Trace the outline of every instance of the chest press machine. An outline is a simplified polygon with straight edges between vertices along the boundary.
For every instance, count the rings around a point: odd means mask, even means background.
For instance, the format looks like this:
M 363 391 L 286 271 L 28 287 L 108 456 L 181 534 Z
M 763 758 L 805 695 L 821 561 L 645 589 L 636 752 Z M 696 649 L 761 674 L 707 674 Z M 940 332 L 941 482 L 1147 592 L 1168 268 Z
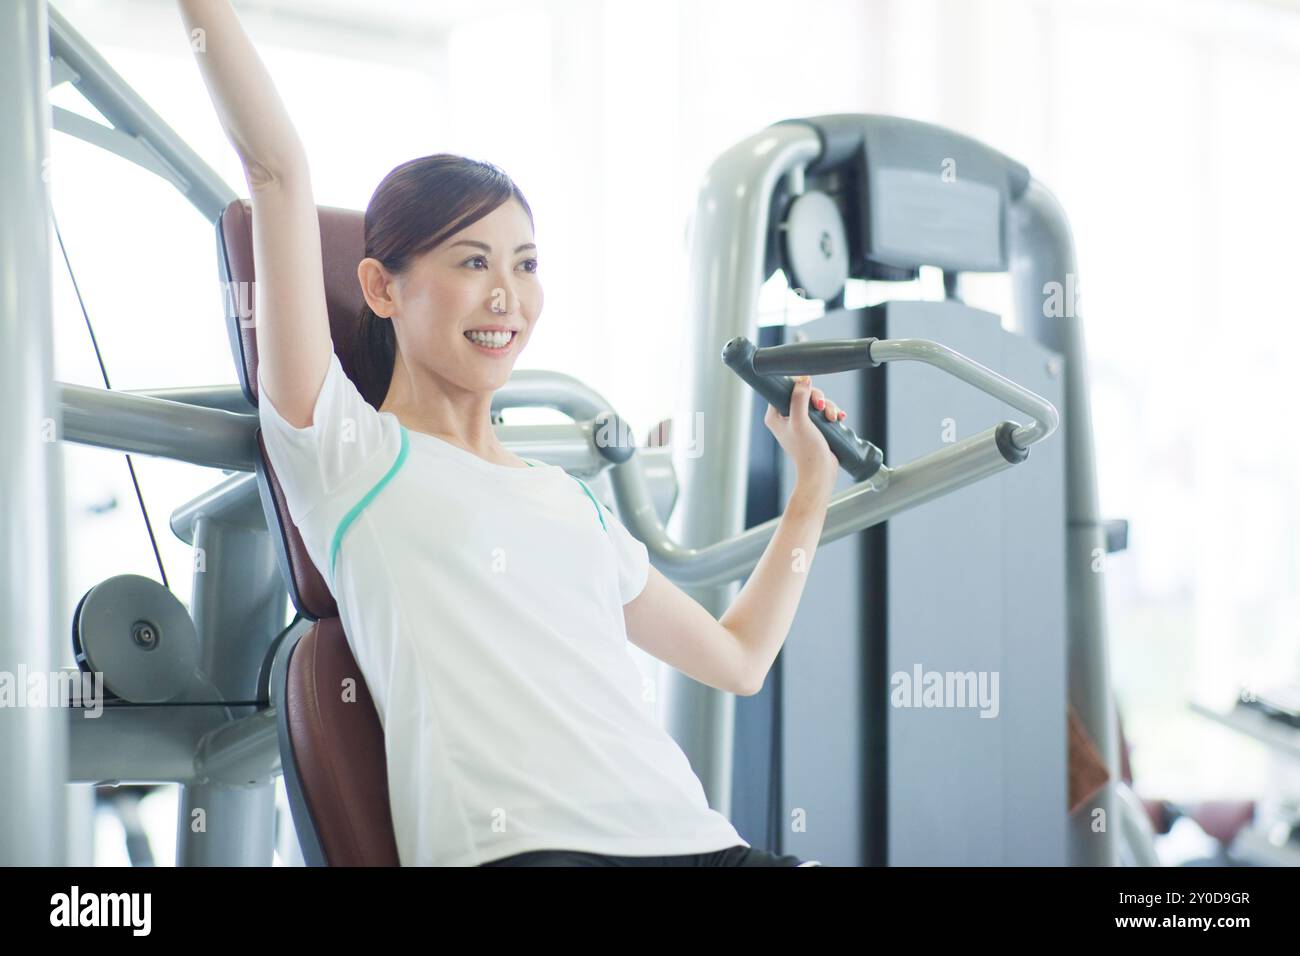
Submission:
M 1043 290 L 1069 282 L 1075 268 L 1066 220 L 1048 192 L 1014 161 L 951 131 L 891 117 L 843 115 L 781 121 L 737 144 L 716 160 L 700 192 L 691 245 L 692 374 L 673 420 L 690 425 L 698 408 L 716 409 L 702 442 L 637 447 L 608 401 L 564 373 L 519 369 L 492 400 L 496 421 L 510 407 L 549 406 L 572 418 L 568 425 L 497 426 L 506 445 L 586 478 L 649 550 L 653 564 L 718 615 L 770 541 L 791 475 L 760 421 L 768 401 L 787 411 L 792 374 L 812 373 L 872 441 L 814 417 L 844 467 L 799 617 L 773 676 L 760 694 L 740 701 L 664 668 L 662 714 L 717 806 L 756 844 L 836 863 L 1114 863 L 1113 827 L 1094 833 L 1082 813 L 1067 819 L 1064 797 L 1067 695 L 1115 775 L 1115 748 L 1100 577 L 1091 571 L 1100 539 L 1080 318 L 1045 315 Z M 7 474 L 18 490 L 3 505 L 14 517 L 33 500 L 53 501 L 51 515 L 7 525 L 52 560 L 7 575 L 9 624 L 54 616 L 62 590 L 59 462 L 30 426 L 58 405 L 59 439 L 221 468 L 230 476 L 171 515 L 171 530 L 197 550 L 190 608 L 157 583 L 130 574 L 107 579 L 84 596 L 71 622 L 80 669 L 101 672 L 110 697 L 95 721 L 79 706 L 0 714 L 0 763 L 35 768 L 20 788 L 0 777 L 0 795 L 22 827 L 0 823 L 0 861 L 62 863 L 67 846 L 33 839 L 62 828 L 63 782 L 179 783 L 178 865 L 269 865 L 275 840 L 274 777 L 284 774 L 302 858 L 313 865 L 395 863 L 380 727 L 328 592 L 293 525 L 258 433 L 251 211 L 52 8 L 20 0 L 0 34 L 39 53 L 0 58 L 9 77 L 0 191 L 16 201 L 0 232 L 28 274 L 49 276 L 45 196 L 10 197 L 44 163 L 47 86 L 70 82 L 112 125 L 107 127 L 55 107 L 53 127 L 115 152 L 170 181 L 214 227 L 238 385 L 124 392 L 49 382 L 48 322 L 4 322 L 5 359 L 25 387 L 0 415 L 21 450 Z M 320 209 L 329 324 L 344 371 L 352 367 L 362 213 Z M 913 667 L 1001 676 L 994 720 L 956 706 L 912 709 L 889 700 L 890 683 Z M 757 291 L 776 268 L 828 308 L 825 316 L 797 328 L 757 327 Z M 844 307 L 848 279 L 911 280 L 922 265 L 943 269 L 946 300 Z M 1016 331 L 959 301 L 961 272 L 1008 271 L 1015 294 Z M 0 630 L 0 664 L 56 671 L 66 629 Z M 23 315 L 48 316 L 48 292 L 27 284 L 14 298 Z M 1088 805 L 1109 814 L 1116 806 L 1109 784 Z M 1066 409 L 1065 441 L 1041 443 L 1058 427 L 1056 405 Z M 340 702 L 339 685 L 351 677 L 357 697 Z

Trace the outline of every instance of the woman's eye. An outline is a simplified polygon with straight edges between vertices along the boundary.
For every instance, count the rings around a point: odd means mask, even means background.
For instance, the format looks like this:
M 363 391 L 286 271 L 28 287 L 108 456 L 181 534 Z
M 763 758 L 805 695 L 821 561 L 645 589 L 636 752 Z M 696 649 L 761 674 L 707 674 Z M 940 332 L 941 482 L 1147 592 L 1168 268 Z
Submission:
M 538 268 L 538 261 L 535 257 L 525 260 L 520 264 L 531 267 L 524 270 L 530 273 L 536 272 Z M 461 264 L 466 265 L 482 261 L 486 262 L 486 257 L 481 255 L 477 255 L 466 260 Z

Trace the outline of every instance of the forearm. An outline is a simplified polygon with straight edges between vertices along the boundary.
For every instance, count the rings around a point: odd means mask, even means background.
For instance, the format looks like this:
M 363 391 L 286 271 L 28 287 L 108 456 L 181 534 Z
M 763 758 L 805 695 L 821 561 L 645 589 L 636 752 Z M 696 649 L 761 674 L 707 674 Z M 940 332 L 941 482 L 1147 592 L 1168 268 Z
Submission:
M 243 163 L 250 187 L 306 172 L 305 151 L 271 78 L 228 0 L 179 0 L 180 12 L 199 68 L 223 128 Z
M 819 491 L 796 483 L 778 526 L 764 553 L 735 600 L 718 621 L 743 646 L 743 655 L 748 664 L 753 686 L 761 686 L 790 630 L 824 526 L 828 500 Z

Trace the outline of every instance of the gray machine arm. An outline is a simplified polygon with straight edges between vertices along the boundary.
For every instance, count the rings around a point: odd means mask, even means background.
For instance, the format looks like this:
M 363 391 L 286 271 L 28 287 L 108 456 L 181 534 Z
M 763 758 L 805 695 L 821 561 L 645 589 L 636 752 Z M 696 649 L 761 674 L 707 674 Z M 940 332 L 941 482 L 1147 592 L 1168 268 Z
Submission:
M 889 340 L 863 339 L 796 344 L 757 349 L 745 337 L 735 337 L 723 348 L 723 361 L 781 412 L 787 415 L 794 381 L 786 375 L 836 372 L 875 366 L 887 361 L 922 361 L 958 378 L 1034 417 L 1027 426 L 1007 421 L 963 441 L 942 448 L 893 469 L 885 465 L 882 452 L 843 424 L 809 412 L 841 463 L 859 483 L 831 498 L 820 541 L 824 544 L 883 522 L 903 511 L 970 484 L 1026 459 L 1029 447 L 1053 434 L 1060 418 L 1052 403 L 963 355 L 936 343 L 919 339 Z M 659 570 L 674 581 L 698 588 L 728 583 L 744 577 L 757 563 L 780 522 L 776 517 L 726 540 L 701 548 L 686 548 L 670 537 L 655 512 L 635 457 L 613 467 L 611 479 L 625 524 L 645 544 Z
M 1047 400 L 946 346 L 924 339 L 881 340 L 870 338 L 789 344 L 759 349 L 743 337 L 735 337 L 723 348 L 723 361 L 782 413 L 787 416 L 794 382 L 790 375 L 835 373 L 877 366 L 887 361 L 910 360 L 928 363 L 1034 417 L 1033 424 L 1018 427 L 1010 434 L 1014 448 L 1021 451 L 1054 432 L 1060 420 L 1056 410 Z M 831 422 L 810 410 L 810 415 L 845 469 L 859 481 L 869 479 L 884 465 L 880 450 L 840 422 Z

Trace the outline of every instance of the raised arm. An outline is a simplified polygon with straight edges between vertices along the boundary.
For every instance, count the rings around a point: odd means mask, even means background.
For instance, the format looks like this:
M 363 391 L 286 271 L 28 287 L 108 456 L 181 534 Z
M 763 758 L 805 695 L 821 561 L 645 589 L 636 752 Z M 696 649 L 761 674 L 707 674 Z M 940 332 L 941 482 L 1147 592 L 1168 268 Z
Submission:
M 241 160 L 251 197 L 258 351 L 264 400 L 268 398 L 286 421 L 298 428 L 308 425 L 328 367 L 332 349 L 324 288 L 319 222 L 312 192 L 305 150 L 266 69 L 227 0 L 177 0 L 202 75 L 223 128 Z

